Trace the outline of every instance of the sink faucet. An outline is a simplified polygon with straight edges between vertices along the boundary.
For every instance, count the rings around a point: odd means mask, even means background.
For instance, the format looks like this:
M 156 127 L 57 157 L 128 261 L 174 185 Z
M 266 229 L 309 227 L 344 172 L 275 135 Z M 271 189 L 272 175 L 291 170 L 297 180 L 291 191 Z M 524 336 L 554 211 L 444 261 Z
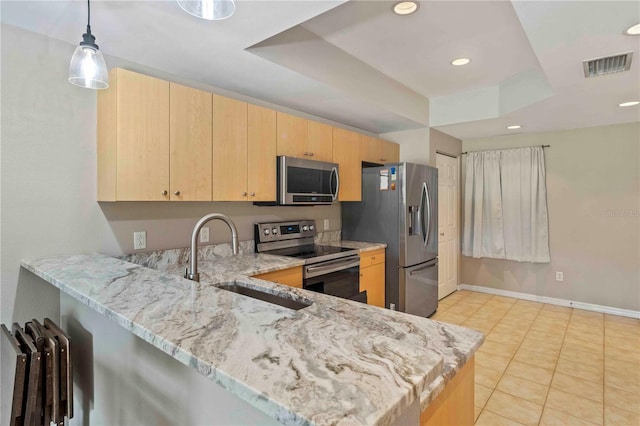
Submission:
M 233 254 L 238 254 L 238 243 L 237 230 L 235 224 L 227 216 L 216 213 L 211 213 L 201 218 L 195 225 L 191 238 L 191 252 L 189 268 L 186 271 L 184 277 L 190 280 L 199 281 L 199 274 L 197 270 L 198 247 L 197 242 L 200 230 L 207 222 L 214 219 L 218 219 L 226 223 L 230 228 L 232 236 L 232 246 Z

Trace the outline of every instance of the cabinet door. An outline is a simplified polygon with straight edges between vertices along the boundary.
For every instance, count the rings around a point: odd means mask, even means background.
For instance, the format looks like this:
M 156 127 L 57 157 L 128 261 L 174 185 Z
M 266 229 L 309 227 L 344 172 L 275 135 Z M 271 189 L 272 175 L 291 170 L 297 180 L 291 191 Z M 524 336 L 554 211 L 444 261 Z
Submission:
M 211 201 L 212 193 L 212 94 L 177 84 L 170 83 L 170 201 Z
M 290 115 L 285 113 L 277 112 L 277 155 L 282 155 L 303 158 L 309 158 L 303 154 L 308 153 L 307 146 L 307 124 L 308 120 L 298 117 Z
M 380 144 L 381 156 L 383 163 L 394 163 L 399 162 L 399 154 L 400 146 L 396 143 L 383 140 L 378 140 Z
M 213 95 L 213 180 L 212 184 L 214 201 L 244 201 L 248 200 L 247 193 L 247 103 L 217 95 Z
M 309 120 L 307 124 L 308 126 L 308 136 L 307 149 L 308 155 L 312 160 L 331 162 L 332 158 L 333 142 L 332 127 L 328 125 Z
M 360 291 L 367 291 L 367 300 L 369 305 L 381 307 L 385 307 L 385 263 L 379 263 L 360 270 Z
M 303 285 L 302 266 L 292 268 L 256 275 L 253 277 L 293 287 L 302 288 Z
M 116 138 L 117 142 L 116 157 L 117 168 L 116 187 L 116 198 L 120 201 L 157 201 L 168 200 L 169 182 L 169 82 L 118 68 L 117 79 Z
M 382 164 L 381 157 L 381 144 L 379 139 L 364 135 L 360 135 L 362 146 L 362 161 L 373 163 Z
M 339 163 L 339 172 L 340 184 L 338 201 L 361 201 L 362 197 L 362 174 L 361 151 L 361 144 L 360 135 L 354 132 L 338 128 L 333 128 L 333 162 Z
M 249 104 L 248 109 L 248 189 L 250 201 L 274 201 L 276 197 L 276 113 L 277 111 Z

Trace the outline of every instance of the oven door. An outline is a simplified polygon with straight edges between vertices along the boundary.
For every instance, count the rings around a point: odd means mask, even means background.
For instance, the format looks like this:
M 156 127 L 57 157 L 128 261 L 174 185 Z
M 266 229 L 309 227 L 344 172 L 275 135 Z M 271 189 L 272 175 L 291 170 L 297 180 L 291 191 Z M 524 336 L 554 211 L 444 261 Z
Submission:
M 359 287 L 359 256 L 339 259 L 305 266 L 303 288 L 309 290 L 347 299 L 360 301 L 366 303 L 366 292 L 360 292 Z
M 281 156 L 278 159 L 278 205 L 324 205 L 331 204 L 337 199 L 339 186 L 338 164 Z

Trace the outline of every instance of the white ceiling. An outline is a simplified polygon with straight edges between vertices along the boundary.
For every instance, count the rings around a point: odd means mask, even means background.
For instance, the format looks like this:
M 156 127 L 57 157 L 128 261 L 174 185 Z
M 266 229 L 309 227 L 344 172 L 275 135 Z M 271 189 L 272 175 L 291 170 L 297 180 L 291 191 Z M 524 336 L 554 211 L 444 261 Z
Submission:
M 640 98 L 640 37 L 623 36 L 623 30 L 640 21 L 640 1 L 424 1 L 416 14 L 402 18 L 391 13 L 392 1 L 238 1 L 236 14 L 224 21 L 208 22 L 189 16 L 172 1 L 92 1 L 92 29 L 102 50 L 107 54 L 188 79 L 208 84 L 378 133 L 408 129 L 429 125 L 462 139 L 504 134 L 506 124 L 523 124 L 522 132 L 548 131 L 634 121 L 640 121 L 640 108 L 617 108 L 617 103 Z M 86 6 L 85 1 L 1 1 L 1 22 L 77 45 L 84 29 Z M 581 60 L 633 50 L 633 65 L 629 72 L 586 80 L 582 74 Z M 453 68 L 449 62 L 456 57 L 471 57 L 471 65 Z

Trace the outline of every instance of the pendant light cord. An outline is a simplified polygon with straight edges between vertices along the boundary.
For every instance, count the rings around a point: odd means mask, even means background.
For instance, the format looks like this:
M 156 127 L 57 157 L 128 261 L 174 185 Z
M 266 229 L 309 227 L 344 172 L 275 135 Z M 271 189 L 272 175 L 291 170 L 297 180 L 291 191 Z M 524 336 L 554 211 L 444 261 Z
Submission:
M 87 27 L 89 30 L 90 32 L 90 0 L 87 0 L 88 6 L 88 20 Z

